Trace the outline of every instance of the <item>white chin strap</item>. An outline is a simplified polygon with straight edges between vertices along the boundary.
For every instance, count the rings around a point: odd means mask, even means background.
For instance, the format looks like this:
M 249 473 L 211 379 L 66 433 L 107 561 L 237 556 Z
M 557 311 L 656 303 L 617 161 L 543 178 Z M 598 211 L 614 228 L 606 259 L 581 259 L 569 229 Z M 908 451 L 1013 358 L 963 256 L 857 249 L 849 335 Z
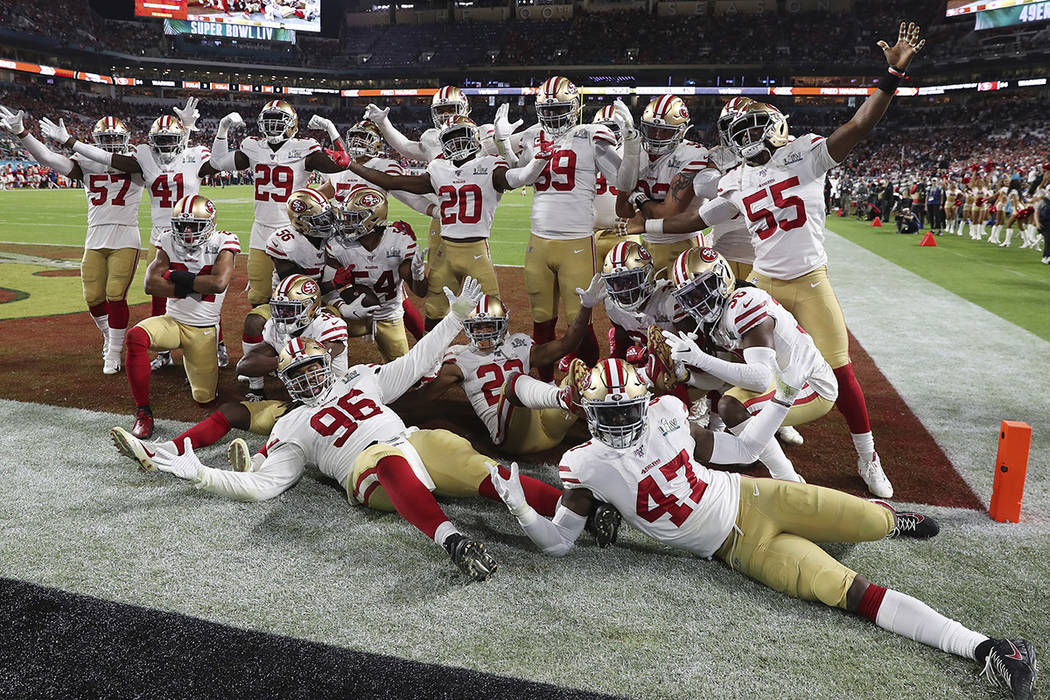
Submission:
M 759 142 L 751 144 L 740 149 L 741 156 L 746 159 L 752 159 L 764 152 L 768 154 L 769 152 L 764 140 Z

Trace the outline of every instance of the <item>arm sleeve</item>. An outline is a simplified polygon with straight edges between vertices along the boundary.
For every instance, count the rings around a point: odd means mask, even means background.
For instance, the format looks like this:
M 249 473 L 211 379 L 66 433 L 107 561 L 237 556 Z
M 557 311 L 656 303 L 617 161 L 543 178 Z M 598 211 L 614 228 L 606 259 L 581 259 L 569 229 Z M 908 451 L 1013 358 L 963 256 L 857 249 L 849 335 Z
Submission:
M 704 200 L 708 200 L 717 196 L 717 185 L 722 176 L 716 168 L 705 168 L 699 172 L 693 181 L 693 187 L 694 195 L 699 199 Z
M 380 129 L 384 138 L 393 148 L 406 157 L 414 160 L 423 161 L 427 160 L 422 144 L 418 141 L 412 141 L 405 136 L 387 120 L 382 120 L 376 124 Z
M 20 139 L 20 141 L 37 161 L 43 165 L 49 167 L 66 176 L 73 170 L 74 161 L 65 155 L 55 153 L 51 151 L 40 142 L 36 138 L 32 133 L 27 132 L 25 136 Z
M 586 517 L 580 515 L 559 504 L 552 520 L 541 517 L 530 505 L 517 517 L 519 524 L 532 541 L 547 555 L 561 557 L 569 552 L 585 527 Z
M 758 414 L 749 420 L 743 432 L 737 437 L 727 432 L 713 433 L 714 442 L 710 462 L 717 464 L 749 464 L 758 460 L 759 456 L 781 425 L 790 407 L 771 400 L 763 408 Z
M 112 166 L 113 154 L 95 146 L 77 140 L 73 146 L 74 152 L 106 166 Z
M 459 333 L 463 323 L 450 312 L 434 329 L 426 333 L 407 354 L 379 367 L 377 371 L 377 383 L 380 388 L 383 402 L 389 404 L 396 400 L 438 364 L 448 347 Z
M 527 185 L 533 184 L 542 172 L 548 161 L 536 158 L 534 158 L 522 167 L 508 169 L 505 175 L 508 183 L 513 188 L 518 188 Z
M 300 448 L 293 443 L 282 443 L 279 448 L 270 452 L 263 463 L 255 472 L 236 472 L 208 467 L 203 467 L 194 483 L 195 488 L 236 500 L 254 502 L 272 499 L 293 486 L 305 472 L 305 456 Z
M 427 216 L 427 209 L 432 203 L 426 195 L 418 194 L 395 190 L 391 190 L 389 194 L 420 214 Z
M 730 362 L 711 355 L 703 354 L 702 359 L 702 365 L 697 368 L 728 383 L 753 392 L 764 392 L 769 388 L 773 380 L 772 366 L 776 363 L 775 350 L 764 346 L 744 349 L 745 363 Z
M 216 136 L 212 143 L 210 159 L 209 160 L 213 168 L 219 171 L 236 171 L 236 152 L 230 152 L 227 137 L 221 137 Z
M 610 145 L 603 140 L 597 139 L 594 142 L 595 156 L 595 160 L 599 171 L 604 175 L 607 181 L 612 182 L 618 182 L 618 172 L 622 162 L 620 155 L 615 151 L 615 146 Z
M 736 205 L 726 197 L 718 196 L 705 202 L 699 209 L 699 214 L 705 224 L 712 226 L 720 224 L 730 220 L 739 213 Z

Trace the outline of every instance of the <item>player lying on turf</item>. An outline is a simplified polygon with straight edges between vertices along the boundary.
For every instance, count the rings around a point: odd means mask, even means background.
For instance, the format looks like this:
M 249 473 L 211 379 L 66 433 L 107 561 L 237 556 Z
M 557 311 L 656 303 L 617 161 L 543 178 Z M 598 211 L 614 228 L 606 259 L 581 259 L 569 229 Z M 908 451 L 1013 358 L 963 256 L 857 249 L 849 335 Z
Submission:
M 983 664 L 988 675 L 1006 681 L 1017 698 L 1030 698 L 1036 675 L 1035 647 L 1026 640 L 991 639 L 937 613 L 913 597 L 873 584 L 830 556 L 814 542 L 861 542 L 901 536 L 929 538 L 940 530 L 933 520 L 916 513 L 895 512 L 885 501 L 868 501 L 831 489 L 782 480 L 749 478 L 738 474 L 708 469 L 704 464 L 750 463 L 759 455 L 814 372 L 823 370 L 823 360 L 812 344 L 795 344 L 787 368 L 774 370 L 776 393 L 738 437 L 689 425 L 685 405 L 671 395 L 653 399 L 630 365 L 621 360 L 607 359 L 593 369 L 580 393 L 593 439 L 566 452 L 559 466 L 564 492 L 553 521 L 539 515 L 525 500 L 517 482 L 517 464 L 511 464 L 510 472 L 489 463 L 494 486 L 529 537 L 548 555 L 563 556 L 572 549 L 597 498 L 614 506 L 629 523 L 655 539 L 705 558 L 717 557 L 734 569 L 788 595 L 848 610 L 869 619 L 882 628 Z
M 468 277 L 459 296 L 447 291 L 451 312 L 404 356 L 384 365 L 355 365 L 343 381 L 334 381 L 329 353 L 313 339 L 293 339 L 283 348 L 277 368 L 292 398 L 303 404 L 278 418 L 263 452 L 265 457 L 252 471 L 240 472 L 207 467 L 198 460 L 186 438 L 181 456 L 170 450 L 152 450 L 118 430 L 112 432 L 119 450 L 148 471 L 161 470 L 192 482 L 199 489 L 240 500 L 259 501 L 274 498 L 293 486 L 311 463 L 346 489 L 347 497 L 370 508 L 397 512 L 444 549 L 465 574 L 482 581 L 496 571 L 496 564 L 483 545 L 464 536 L 446 516 L 432 494 L 451 497 L 483 496 L 499 501 L 486 467 L 487 458 L 474 451 L 467 440 L 445 430 L 412 430 L 388 407 L 438 362 L 481 296 L 480 284 Z M 540 481 L 526 478 L 522 483 L 530 505 L 538 511 L 552 516 L 561 491 Z

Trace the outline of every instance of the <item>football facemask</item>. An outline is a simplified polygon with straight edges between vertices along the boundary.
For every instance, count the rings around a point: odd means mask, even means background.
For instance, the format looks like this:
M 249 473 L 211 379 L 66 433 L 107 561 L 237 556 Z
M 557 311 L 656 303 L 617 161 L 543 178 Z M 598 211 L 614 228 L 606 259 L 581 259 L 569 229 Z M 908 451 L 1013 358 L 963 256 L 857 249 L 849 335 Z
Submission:
M 610 358 L 601 362 L 593 368 L 580 388 L 581 400 L 590 430 L 596 439 L 614 449 L 628 449 L 636 445 L 645 433 L 650 392 L 638 376 L 635 368 L 622 360 Z
M 486 354 L 492 352 L 502 345 L 507 334 L 509 315 L 505 307 L 499 299 L 488 295 L 483 295 L 469 317 L 463 322 L 464 332 L 468 338 L 472 347 L 479 352 Z
M 315 406 L 321 402 L 333 383 L 333 376 L 330 354 L 321 344 L 310 338 L 297 338 L 289 341 L 281 352 L 278 363 L 278 374 L 292 399 L 308 406 Z

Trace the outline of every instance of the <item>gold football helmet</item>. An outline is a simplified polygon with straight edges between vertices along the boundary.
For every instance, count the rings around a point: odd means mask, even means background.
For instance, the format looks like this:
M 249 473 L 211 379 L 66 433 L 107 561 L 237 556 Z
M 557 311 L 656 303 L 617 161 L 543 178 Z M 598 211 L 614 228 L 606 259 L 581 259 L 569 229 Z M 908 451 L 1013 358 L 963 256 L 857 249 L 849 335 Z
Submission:
M 564 76 L 553 76 L 544 82 L 538 89 L 535 106 L 538 121 L 546 132 L 553 138 L 563 135 L 582 122 L 582 103 L 578 88 Z
M 728 135 L 731 147 L 742 157 L 747 160 L 757 160 L 763 152 L 769 155 L 789 142 L 789 130 L 786 116 L 773 105 L 759 102 L 754 102 L 744 107 L 740 114 L 730 123 Z
M 651 295 L 655 289 L 653 264 L 651 255 L 645 247 L 634 241 L 624 241 L 615 245 L 606 256 L 603 267 L 602 276 L 610 299 L 621 308 L 632 311 L 638 309 Z
M 187 133 L 180 120 L 169 115 L 165 115 L 155 119 L 150 128 L 148 136 L 149 143 L 158 161 L 162 164 L 166 165 L 172 162 L 183 150 L 187 141 Z
M 313 278 L 304 275 L 296 274 L 283 279 L 276 288 L 269 302 L 271 317 L 279 333 L 285 336 L 290 336 L 296 334 L 309 326 L 321 308 L 319 285 Z
M 443 124 L 439 133 L 439 139 L 443 156 L 451 162 L 455 163 L 469 159 L 481 151 L 481 141 L 478 128 L 474 121 L 467 116 L 457 115 L 448 118 Z
M 483 353 L 490 353 L 497 349 L 504 341 L 508 328 L 509 313 L 501 300 L 496 297 L 488 295 L 483 295 L 467 319 L 463 323 L 464 332 L 470 341 L 470 345 L 476 350 Z
M 660 155 L 673 151 L 683 139 L 689 127 L 690 116 L 686 105 L 679 97 L 672 95 L 663 95 L 652 100 L 646 107 L 641 117 L 639 129 L 643 148 L 652 155 Z
M 200 247 L 209 239 L 216 228 L 216 210 L 212 202 L 207 198 L 200 195 L 187 195 L 178 200 L 173 207 L 171 218 L 171 229 L 174 240 L 185 249 L 193 250 Z
M 298 232 L 308 237 L 326 240 L 336 233 L 336 214 L 332 205 L 317 189 L 305 188 L 293 192 L 289 197 L 286 203 L 286 210 L 293 227 Z
M 613 134 L 619 146 L 622 142 L 623 134 L 622 132 L 624 125 L 620 117 L 612 105 L 608 105 L 598 110 L 592 119 L 592 123 L 606 126 Z
M 315 406 L 323 400 L 324 396 L 332 385 L 333 375 L 330 356 L 326 348 L 313 338 L 299 338 L 290 339 L 281 350 L 278 360 L 277 371 L 291 398 L 308 406 Z
M 675 288 L 673 294 L 679 305 L 700 323 L 716 323 L 723 313 L 727 301 L 735 291 L 735 277 L 726 259 L 714 249 L 706 247 L 697 247 L 683 252 L 676 260 L 672 269 L 672 280 Z
M 378 127 L 372 122 L 368 120 L 361 120 L 347 130 L 345 137 L 345 144 L 347 152 L 352 159 L 363 155 L 378 156 L 383 150 L 383 137 Z
M 340 229 L 339 236 L 346 241 L 356 241 L 374 232 L 376 228 L 385 224 L 388 216 L 388 204 L 386 192 L 374 187 L 369 186 L 358 188 L 350 192 L 343 201 L 339 214 L 340 222 Z
M 716 125 L 720 141 L 725 147 L 732 149 L 732 144 L 729 138 L 729 127 L 735 118 L 740 115 L 747 106 L 755 102 L 753 99 L 743 96 L 738 96 L 730 100 L 724 105 L 716 122 Z
M 123 121 L 115 117 L 107 116 L 98 120 L 92 129 L 92 138 L 95 145 L 103 150 L 112 153 L 123 153 L 127 151 L 130 138 L 130 131 Z
M 629 449 L 638 443 L 644 435 L 650 396 L 647 386 L 639 377 L 635 368 L 622 359 L 609 358 L 598 363 L 583 379 L 579 387 L 580 397 L 590 431 L 595 438 L 614 449 Z
M 431 114 L 434 127 L 440 130 L 449 118 L 457 115 L 468 117 L 470 113 L 470 107 L 467 99 L 459 87 L 451 86 L 443 86 L 433 95 L 431 107 Z
M 283 100 L 273 100 L 266 103 L 259 113 L 258 122 L 258 128 L 267 141 L 272 144 L 280 144 L 294 137 L 298 130 L 298 119 L 295 109 L 287 102 Z

